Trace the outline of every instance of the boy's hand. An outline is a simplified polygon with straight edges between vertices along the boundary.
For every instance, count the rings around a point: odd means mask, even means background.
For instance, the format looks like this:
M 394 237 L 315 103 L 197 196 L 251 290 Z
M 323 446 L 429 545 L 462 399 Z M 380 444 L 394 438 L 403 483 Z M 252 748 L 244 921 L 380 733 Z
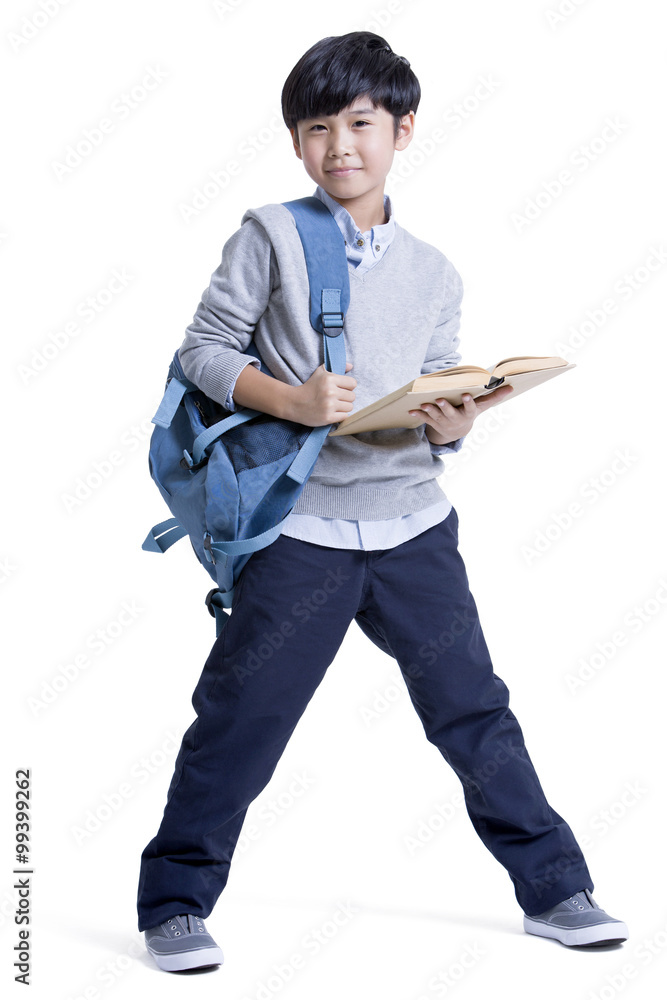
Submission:
M 410 415 L 422 417 L 427 425 L 426 434 L 429 441 L 436 445 L 450 444 L 469 433 L 477 416 L 485 410 L 501 402 L 513 391 L 511 386 L 502 386 L 492 392 L 475 400 L 467 393 L 462 397 L 463 401 L 461 406 L 454 406 L 445 399 L 438 399 L 433 403 L 425 403 L 418 409 L 408 411 Z
M 307 426 L 315 427 L 342 421 L 352 411 L 355 397 L 354 389 L 358 383 L 352 376 L 336 374 L 328 371 L 323 364 L 317 368 L 306 382 L 299 386 L 292 387 L 292 403 L 290 419 Z M 354 366 L 350 362 L 346 362 L 346 373 Z

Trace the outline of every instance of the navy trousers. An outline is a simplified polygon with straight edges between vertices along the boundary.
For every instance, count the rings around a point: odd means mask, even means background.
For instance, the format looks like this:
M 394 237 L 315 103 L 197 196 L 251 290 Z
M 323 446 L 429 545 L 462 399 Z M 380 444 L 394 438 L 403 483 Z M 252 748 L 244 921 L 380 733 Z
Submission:
M 264 790 L 297 723 L 338 650 L 353 618 L 372 642 L 396 659 L 428 740 L 435 745 L 462 782 L 467 810 L 478 836 L 510 875 L 520 907 L 529 915 L 540 913 L 583 888 L 594 889 L 586 864 L 571 829 L 548 804 L 527 751 L 519 725 L 509 706 L 509 691 L 494 672 L 458 547 L 458 518 L 454 508 L 445 520 L 391 550 L 334 549 L 282 535 L 268 547 L 254 554 L 244 568 L 236 588 L 231 616 L 210 654 L 192 698 L 197 717 L 183 738 L 159 831 L 142 853 L 138 898 L 139 930 L 155 926 L 179 912 L 208 916 L 227 881 L 231 860 L 249 804 Z

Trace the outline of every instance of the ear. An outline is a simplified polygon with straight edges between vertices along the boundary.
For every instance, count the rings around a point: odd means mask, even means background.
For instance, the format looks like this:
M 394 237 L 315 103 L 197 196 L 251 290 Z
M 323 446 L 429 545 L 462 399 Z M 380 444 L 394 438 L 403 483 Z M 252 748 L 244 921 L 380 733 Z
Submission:
M 299 143 L 298 128 L 294 127 L 289 129 L 293 144 L 293 147 L 297 157 L 302 161 L 302 155 Z
M 398 134 L 395 141 L 395 150 L 402 150 L 406 148 L 412 140 L 414 133 L 415 119 L 415 115 L 414 111 L 410 111 L 407 115 L 402 116 Z

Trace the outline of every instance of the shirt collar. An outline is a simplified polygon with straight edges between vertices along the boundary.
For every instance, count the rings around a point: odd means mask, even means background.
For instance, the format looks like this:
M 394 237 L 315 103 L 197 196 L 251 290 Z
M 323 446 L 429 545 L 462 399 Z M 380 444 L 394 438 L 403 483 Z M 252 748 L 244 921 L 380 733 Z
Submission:
M 373 248 L 374 256 L 383 251 L 391 242 L 395 233 L 395 222 L 390 199 L 388 195 L 384 194 L 384 203 L 385 215 L 388 220 L 386 223 L 374 226 L 369 233 L 362 233 L 347 210 L 330 196 L 322 187 L 318 185 L 313 195 L 323 202 L 331 212 L 338 224 L 349 248 L 356 247 L 359 239 L 363 240 L 370 235 L 370 241 Z

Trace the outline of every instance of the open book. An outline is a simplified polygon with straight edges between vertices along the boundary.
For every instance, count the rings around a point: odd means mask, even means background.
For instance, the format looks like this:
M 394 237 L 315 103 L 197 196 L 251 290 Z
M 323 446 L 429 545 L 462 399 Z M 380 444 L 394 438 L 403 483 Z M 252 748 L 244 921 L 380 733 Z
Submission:
M 469 394 L 474 398 L 489 394 L 501 385 L 511 385 L 514 391 L 506 397 L 510 399 L 576 366 L 559 357 L 542 357 L 518 356 L 504 359 L 490 369 L 466 365 L 447 368 L 420 376 L 402 387 L 346 417 L 328 436 L 344 435 L 389 428 L 414 428 L 425 422 L 419 417 L 410 416 L 408 411 L 420 407 L 423 402 L 433 402 L 438 398 L 445 398 L 454 405 L 461 405 L 463 394 Z

